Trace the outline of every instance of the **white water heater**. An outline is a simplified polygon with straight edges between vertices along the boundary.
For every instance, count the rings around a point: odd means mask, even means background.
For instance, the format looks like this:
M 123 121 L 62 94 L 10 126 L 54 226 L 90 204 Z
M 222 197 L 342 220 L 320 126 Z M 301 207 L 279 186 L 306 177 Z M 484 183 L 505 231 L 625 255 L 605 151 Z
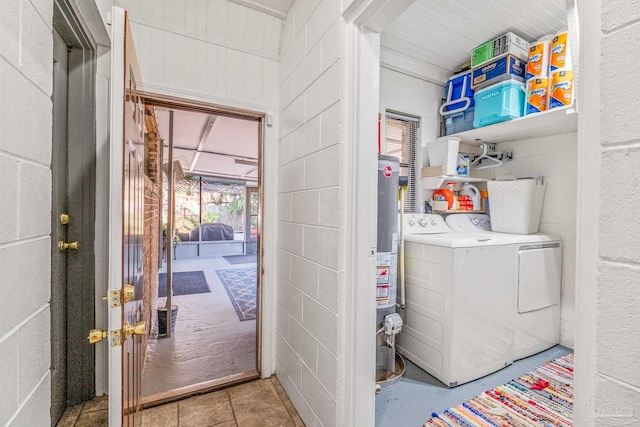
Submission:
M 377 264 L 376 285 L 377 289 L 376 300 L 377 309 L 376 324 L 376 382 L 382 383 L 396 376 L 396 365 L 395 336 L 401 329 L 401 318 L 396 312 L 398 257 L 398 204 L 399 162 L 397 158 L 389 156 L 379 155 L 378 162 L 378 201 L 377 224 Z

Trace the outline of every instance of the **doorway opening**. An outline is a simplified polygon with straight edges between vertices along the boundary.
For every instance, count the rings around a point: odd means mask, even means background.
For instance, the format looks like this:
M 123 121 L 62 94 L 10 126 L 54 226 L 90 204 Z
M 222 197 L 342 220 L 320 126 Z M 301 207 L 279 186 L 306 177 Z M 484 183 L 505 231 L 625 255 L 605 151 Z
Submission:
M 155 307 L 142 380 L 142 406 L 148 407 L 256 378 L 260 375 L 260 333 L 261 261 L 260 232 L 262 209 L 262 116 L 258 114 L 225 110 L 215 107 L 190 105 L 149 98 L 145 100 L 148 125 L 155 124 L 161 147 L 159 151 L 162 181 L 158 197 L 158 290 L 151 295 Z

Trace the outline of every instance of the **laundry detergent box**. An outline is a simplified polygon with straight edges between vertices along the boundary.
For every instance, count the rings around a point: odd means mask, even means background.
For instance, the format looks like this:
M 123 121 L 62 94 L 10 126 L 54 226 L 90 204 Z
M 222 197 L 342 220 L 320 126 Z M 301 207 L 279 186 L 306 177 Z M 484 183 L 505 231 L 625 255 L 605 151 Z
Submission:
M 471 86 L 471 71 L 468 70 L 461 73 L 455 74 L 448 79 L 445 89 L 445 95 L 446 99 L 440 108 L 440 115 L 445 116 L 462 112 L 474 106 L 474 92 Z
M 526 61 L 528 57 L 529 42 L 521 38 L 512 32 L 509 32 L 501 36 L 491 40 L 473 49 L 471 56 L 471 67 L 474 68 L 494 59 L 499 56 L 505 54 L 511 54 L 524 61 Z
M 472 69 L 472 79 L 471 86 L 476 91 L 496 83 L 509 79 L 514 79 L 518 81 L 524 82 L 526 73 L 526 62 L 510 54 L 505 54 L 481 66 Z
M 485 88 L 475 93 L 475 110 L 473 126 L 477 128 L 500 122 L 509 120 L 523 116 L 525 93 L 525 85 L 517 80 L 510 79 Z

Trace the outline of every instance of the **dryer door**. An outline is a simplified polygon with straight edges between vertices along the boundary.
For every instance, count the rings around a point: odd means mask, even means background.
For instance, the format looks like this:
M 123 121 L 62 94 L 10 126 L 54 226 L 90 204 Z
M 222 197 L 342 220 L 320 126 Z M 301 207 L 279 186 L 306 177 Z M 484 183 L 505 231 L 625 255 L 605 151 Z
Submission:
M 561 244 L 556 242 L 547 244 L 521 246 L 518 253 L 518 313 L 524 313 L 548 307 L 559 303 L 561 290 Z

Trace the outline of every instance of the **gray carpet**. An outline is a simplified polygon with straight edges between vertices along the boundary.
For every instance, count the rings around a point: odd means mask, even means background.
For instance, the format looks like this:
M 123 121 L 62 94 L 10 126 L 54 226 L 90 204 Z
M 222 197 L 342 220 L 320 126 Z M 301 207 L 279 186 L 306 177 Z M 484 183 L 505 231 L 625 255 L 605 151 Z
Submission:
M 255 263 L 257 260 L 257 254 L 252 254 L 235 255 L 227 256 L 223 256 L 223 257 L 228 263 L 232 265 L 250 263 Z
M 256 272 L 256 267 L 251 267 L 247 268 L 225 269 L 216 271 L 229 297 L 238 316 L 241 321 L 248 320 L 252 320 L 256 318 L 257 279 Z
M 186 272 L 174 272 L 172 284 L 173 296 L 202 293 L 208 293 L 210 290 L 203 271 L 190 271 Z M 166 297 L 167 295 L 166 289 L 167 277 L 166 273 L 159 273 L 159 282 L 158 297 Z

